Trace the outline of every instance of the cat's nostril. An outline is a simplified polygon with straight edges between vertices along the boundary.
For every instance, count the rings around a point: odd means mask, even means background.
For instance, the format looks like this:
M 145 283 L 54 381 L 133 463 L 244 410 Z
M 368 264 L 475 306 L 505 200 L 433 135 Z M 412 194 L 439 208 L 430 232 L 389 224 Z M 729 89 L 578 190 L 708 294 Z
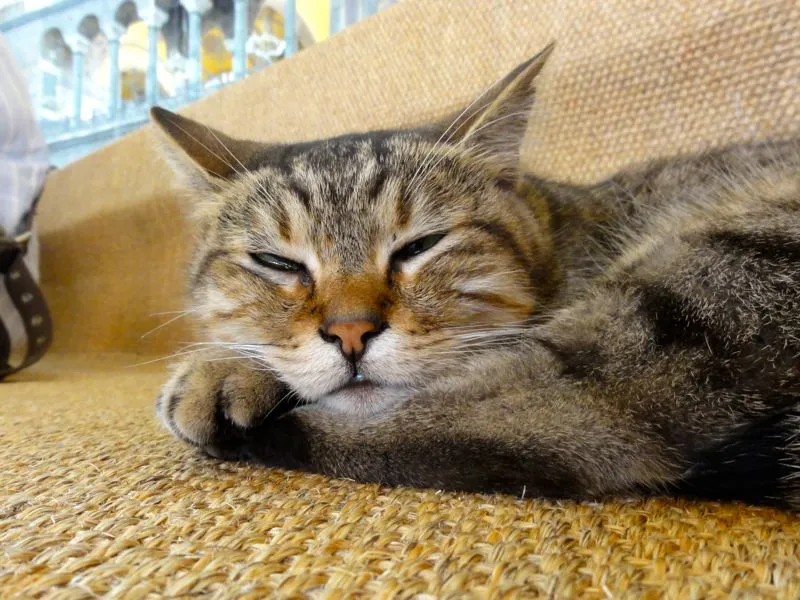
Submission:
M 318 330 L 320 336 L 325 342 L 330 343 L 337 343 L 341 341 L 337 336 L 328 334 L 323 327 Z
M 371 339 L 375 338 L 388 328 L 388 324 L 384 322 L 380 324 L 372 331 L 368 331 L 362 335 L 361 340 L 364 345 Z

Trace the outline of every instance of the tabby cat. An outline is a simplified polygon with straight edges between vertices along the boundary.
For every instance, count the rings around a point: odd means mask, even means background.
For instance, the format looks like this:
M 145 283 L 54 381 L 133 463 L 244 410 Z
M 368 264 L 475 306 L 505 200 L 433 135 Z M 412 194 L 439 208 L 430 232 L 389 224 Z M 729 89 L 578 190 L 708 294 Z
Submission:
M 213 455 L 385 484 L 564 498 L 597 498 L 615 495 L 686 494 L 800 508 L 800 140 L 739 146 L 637 167 L 585 188 L 521 173 L 519 150 L 535 95 L 535 79 L 550 52 L 550 46 L 487 91 L 456 117 L 420 128 L 352 134 L 314 142 L 280 145 L 238 140 L 160 108 L 151 111 L 170 162 L 190 196 L 198 236 L 190 271 L 191 313 L 203 341 L 187 350 L 158 399 L 158 415 L 173 434 Z

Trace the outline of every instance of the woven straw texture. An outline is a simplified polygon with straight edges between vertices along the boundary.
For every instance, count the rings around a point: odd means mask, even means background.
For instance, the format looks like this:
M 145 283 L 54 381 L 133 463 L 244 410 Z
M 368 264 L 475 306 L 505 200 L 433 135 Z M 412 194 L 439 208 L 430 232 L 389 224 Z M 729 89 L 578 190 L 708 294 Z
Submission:
M 51 358 L 47 364 L 3 389 L 2 435 L 3 469 L 0 492 L 0 596 L 28 595 L 58 598 L 180 596 L 263 598 L 273 592 L 288 597 L 334 598 L 445 597 L 728 598 L 734 596 L 800 598 L 800 518 L 779 511 L 677 501 L 593 504 L 558 503 L 489 496 L 441 494 L 431 491 L 392 489 L 209 461 L 167 437 L 153 426 L 152 396 L 164 375 L 158 370 L 125 369 L 132 359 L 57 362 Z
M 222 597 L 403 598 L 521 597 L 654 598 L 800 597 L 800 518 L 780 511 L 675 500 L 584 504 L 380 488 L 318 477 L 215 462 L 202 458 L 160 430 L 153 415 L 152 400 L 165 375 L 161 363 L 127 368 L 190 338 L 180 321 L 140 340 L 160 320 L 151 315 L 181 308 L 181 268 L 189 236 L 163 166 L 151 152 L 149 131 L 141 131 L 53 175 L 41 204 L 42 278 L 56 321 L 54 352 L 44 363 L 0 386 L 0 597 Z M 451 111 L 553 38 L 559 44 L 540 80 L 539 96 L 524 159 L 537 173 L 580 181 L 594 180 L 630 162 L 737 141 L 799 135 L 800 7 L 796 0 L 710 0 L 702 2 L 515 0 L 405 0 L 364 23 L 189 108 L 188 113 L 232 134 L 267 140 L 307 139 L 354 130 L 413 123 Z

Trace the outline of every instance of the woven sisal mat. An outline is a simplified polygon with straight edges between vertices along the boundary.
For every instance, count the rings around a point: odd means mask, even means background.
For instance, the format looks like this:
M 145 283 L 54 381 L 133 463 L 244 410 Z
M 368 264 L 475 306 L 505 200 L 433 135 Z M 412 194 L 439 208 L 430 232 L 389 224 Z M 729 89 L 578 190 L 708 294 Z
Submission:
M 333 598 L 404 598 L 427 593 L 431 597 L 646 597 L 726 598 L 734 596 L 800 598 L 800 519 L 779 511 L 706 503 L 648 501 L 599 505 L 392 489 L 214 462 L 202 458 L 158 429 L 151 402 L 164 374 L 158 368 L 123 369 L 141 359 L 127 356 L 105 361 L 55 358 L 14 382 L 3 384 L 0 430 L 3 469 L 0 478 L 0 597 L 41 596 L 56 598 L 191 596 L 262 598 L 275 592 L 290 597 Z

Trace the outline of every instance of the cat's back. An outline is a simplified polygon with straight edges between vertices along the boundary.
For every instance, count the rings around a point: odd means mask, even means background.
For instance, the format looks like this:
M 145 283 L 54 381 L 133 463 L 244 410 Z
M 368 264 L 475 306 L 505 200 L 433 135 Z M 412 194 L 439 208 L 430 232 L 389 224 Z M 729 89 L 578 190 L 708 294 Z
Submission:
M 588 190 L 591 201 L 606 207 L 606 214 L 613 215 L 602 231 L 613 231 L 606 246 L 608 254 L 607 276 L 616 277 L 622 272 L 646 272 L 655 279 L 670 279 L 679 275 L 670 268 L 678 255 L 690 252 L 696 255 L 698 246 L 706 249 L 709 270 L 714 268 L 720 255 L 750 257 L 756 247 L 760 258 L 769 262 L 785 259 L 788 248 L 800 248 L 800 138 L 787 141 L 732 146 L 708 153 L 662 160 L 625 171 Z
M 630 228 L 650 228 L 662 215 L 679 227 L 689 227 L 691 220 L 696 220 L 698 224 L 733 218 L 749 213 L 775 209 L 781 211 L 798 209 L 800 184 L 800 138 L 779 142 L 764 142 L 731 146 L 701 154 L 664 159 L 626 170 L 592 188 L 592 193 L 618 206 L 620 218 L 628 218 Z
M 585 287 L 598 278 L 615 277 L 621 272 L 648 263 L 656 273 L 670 263 L 670 258 L 694 245 L 697 238 L 738 239 L 746 244 L 781 246 L 772 250 L 775 255 L 784 254 L 787 246 L 800 246 L 800 138 L 784 141 L 735 145 L 700 154 L 671 157 L 633 166 L 595 185 L 577 186 L 530 177 L 527 181 L 534 190 L 532 197 L 545 199 L 560 266 L 564 271 L 562 302 L 581 294 Z M 669 276 L 669 269 L 659 274 Z

